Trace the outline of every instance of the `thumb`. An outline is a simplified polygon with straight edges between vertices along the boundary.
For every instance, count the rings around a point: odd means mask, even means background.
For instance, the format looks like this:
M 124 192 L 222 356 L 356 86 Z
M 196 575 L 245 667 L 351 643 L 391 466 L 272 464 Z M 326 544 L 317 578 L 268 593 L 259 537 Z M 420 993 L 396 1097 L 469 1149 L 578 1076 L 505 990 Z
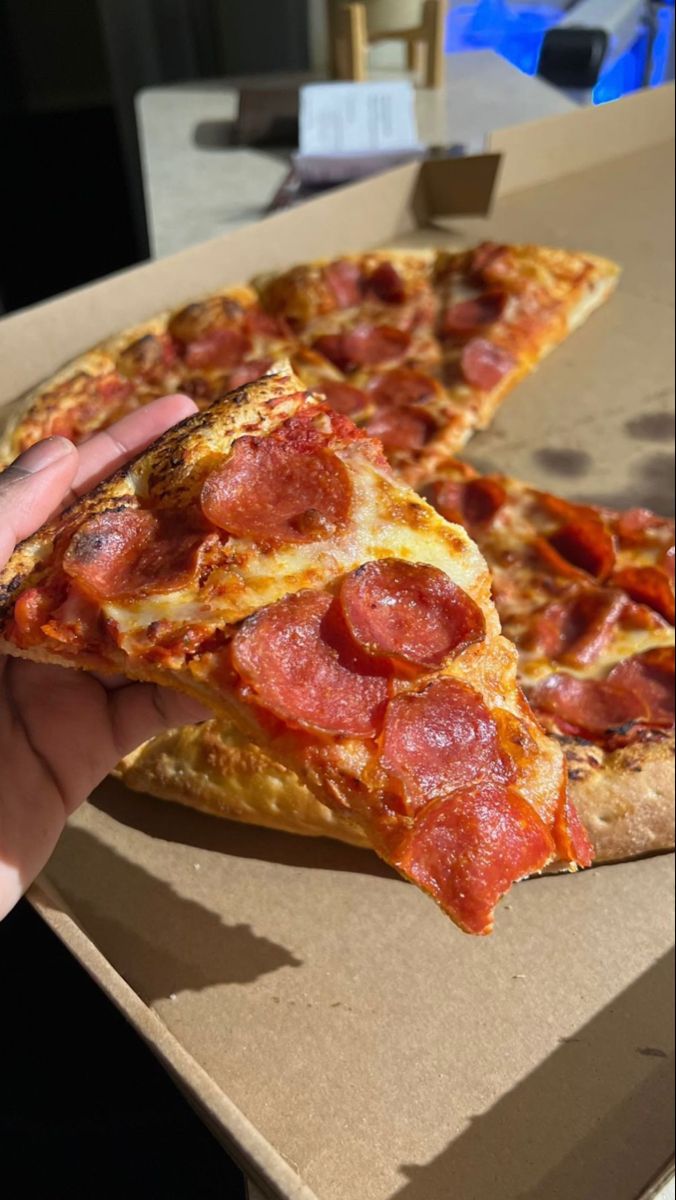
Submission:
M 4 565 L 18 543 L 36 531 L 57 509 L 70 488 L 78 468 L 79 459 L 75 446 L 65 438 L 53 437 L 37 444 L 24 453 L 0 475 L 0 565 Z

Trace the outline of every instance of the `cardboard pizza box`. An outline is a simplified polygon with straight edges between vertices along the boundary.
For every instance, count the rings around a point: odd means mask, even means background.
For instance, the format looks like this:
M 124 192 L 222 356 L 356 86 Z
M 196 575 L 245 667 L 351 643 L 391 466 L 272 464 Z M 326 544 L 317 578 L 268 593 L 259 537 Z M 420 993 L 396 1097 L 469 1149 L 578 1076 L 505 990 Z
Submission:
M 473 940 L 459 933 L 428 900 L 363 850 L 234 825 L 128 792 L 108 781 L 75 817 L 30 899 L 150 1045 L 219 1137 L 269 1197 L 306 1200 L 632 1200 L 654 1192 L 673 1150 L 673 858 L 669 855 L 519 884 L 501 908 L 493 938 Z M 673 403 L 673 88 L 500 133 L 478 159 L 413 164 L 1 321 L 2 405 L 91 343 L 200 292 L 302 259 L 378 245 L 463 244 L 487 236 L 588 249 L 620 260 L 625 270 L 618 294 L 508 399 L 491 430 L 473 440 L 467 455 L 480 466 L 500 467 L 578 499 L 671 508 Z

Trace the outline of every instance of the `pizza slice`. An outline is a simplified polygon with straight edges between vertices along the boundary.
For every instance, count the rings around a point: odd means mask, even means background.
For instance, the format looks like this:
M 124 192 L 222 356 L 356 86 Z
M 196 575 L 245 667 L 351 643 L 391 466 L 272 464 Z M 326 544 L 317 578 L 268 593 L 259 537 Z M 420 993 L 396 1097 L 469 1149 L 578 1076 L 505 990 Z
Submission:
M 387 250 L 297 266 L 288 271 L 256 281 L 263 307 L 287 322 L 299 339 L 330 364 L 326 392 L 329 402 L 380 438 L 393 465 L 415 483 L 439 461 L 461 448 L 476 429 L 487 426 L 505 395 L 612 293 L 620 273 L 614 264 L 600 257 L 537 246 L 484 243 L 470 250 L 449 252 Z M 313 381 L 321 386 L 320 370 Z
M 19 547 L 0 576 L 0 651 L 65 666 L 114 672 L 184 690 L 207 704 L 302 779 L 315 795 L 356 822 L 383 858 L 435 899 L 462 929 L 478 934 L 490 931 L 495 904 L 514 882 L 560 858 L 572 865 L 590 862 L 589 845 L 567 796 L 562 750 L 540 730 L 516 683 L 516 651 L 501 635 L 485 562 L 464 530 L 446 523 L 425 501 L 393 479 L 378 444 L 304 390 L 290 371 L 284 369 L 225 398 L 173 430 L 126 468 Z
M 492 571 L 496 604 L 505 632 L 519 648 L 519 676 L 550 735 L 562 748 L 568 761 L 571 798 L 592 843 L 597 862 L 613 861 L 674 848 L 674 522 L 643 509 L 618 512 L 572 503 L 505 476 L 483 476 L 458 460 L 445 463 L 424 491 L 448 520 L 465 526 L 480 547 Z M 349 816 L 328 809 L 289 770 L 275 763 L 226 722 L 214 722 L 165 734 L 139 748 L 120 766 L 119 776 L 131 788 L 232 819 L 369 846 L 368 836 Z
M 674 847 L 674 522 L 644 509 L 617 511 L 571 502 L 503 475 L 481 476 L 466 464 L 448 462 L 424 492 L 446 519 L 462 522 L 480 546 L 492 571 L 495 601 L 505 633 L 519 649 L 519 678 L 543 724 L 564 748 L 568 760 L 572 795 L 600 859 L 615 859 Z
M 538 247 L 500 246 L 488 243 L 466 252 L 384 250 L 302 265 L 247 285 L 221 290 L 120 334 L 76 360 L 12 407 L 0 438 L 0 467 L 43 436 L 60 433 L 77 442 L 157 396 L 179 390 L 192 396 L 200 407 L 265 374 L 275 360 L 288 356 L 306 388 L 323 391 L 330 405 L 379 438 L 392 465 L 413 483 L 426 476 L 435 464 L 462 446 L 476 428 L 486 426 L 506 392 L 611 293 L 619 270 L 605 259 Z
M 112 338 L 72 362 L 2 413 L 4 422 L 0 446 L 0 466 L 5 465 L 38 440 L 53 435 L 65 436 L 77 443 L 159 396 L 179 391 L 192 397 L 201 409 L 228 392 L 264 375 L 275 362 L 300 348 L 286 323 L 265 312 L 250 286 L 230 287 L 199 299 L 172 312 L 167 311 Z

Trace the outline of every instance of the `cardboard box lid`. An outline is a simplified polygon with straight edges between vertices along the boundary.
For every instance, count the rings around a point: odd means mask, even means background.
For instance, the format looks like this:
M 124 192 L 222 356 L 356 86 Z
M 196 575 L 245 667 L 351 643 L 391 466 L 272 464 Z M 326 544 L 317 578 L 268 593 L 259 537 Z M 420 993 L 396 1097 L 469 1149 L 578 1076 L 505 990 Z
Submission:
M 459 935 L 430 903 L 363 851 L 231 825 L 125 792 L 110 782 L 75 816 L 45 875 L 44 914 L 177 1075 L 211 1122 L 273 1194 L 299 1200 L 541 1200 L 634 1200 L 674 1148 L 671 1117 L 673 1029 L 673 859 L 669 856 L 519 885 L 501 911 L 495 937 L 477 942 Z M 38 378 L 88 341 L 185 296 L 275 262 L 392 240 L 441 242 L 491 236 L 583 246 L 616 256 L 626 267 L 619 295 L 508 400 L 493 428 L 472 443 L 471 455 L 567 492 L 664 505 L 668 451 L 665 436 L 672 407 L 671 149 L 638 138 L 633 150 L 519 190 L 502 188 L 492 217 L 451 218 L 450 229 L 420 232 L 410 214 L 419 174 L 410 167 L 0 323 L 5 397 Z M 633 105 L 618 106 L 630 123 Z

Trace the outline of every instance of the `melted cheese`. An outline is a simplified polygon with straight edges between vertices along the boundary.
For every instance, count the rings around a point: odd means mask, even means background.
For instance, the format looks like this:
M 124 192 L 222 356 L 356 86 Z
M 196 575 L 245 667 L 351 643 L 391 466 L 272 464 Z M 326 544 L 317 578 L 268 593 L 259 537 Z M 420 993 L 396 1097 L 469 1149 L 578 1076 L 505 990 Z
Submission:
M 485 563 L 464 529 L 446 524 L 427 503 L 385 478 L 369 461 L 352 453 L 343 454 L 353 485 L 352 517 L 342 535 L 321 541 L 265 549 L 246 539 L 232 539 L 219 553 L 220 562 L 210 574 L 206 585 L 196 594 L 194 586 L 164 594 L 158 593 L 104 604 L 105 615 L 115 622 L 122 636 L 135 636 L 156 622 L 170 621 L 174 625 L 192 623 L 211 628 L 225 628 L 242 620 L 257 610 L 303 588 L 322 586 L 326 579 L 340 577 L 369 560 L 385 557 L 396 557 L 439 567 L 485 609 L 489 593 Z M 497 632 L 497 618 L 489 612 L 489 624 Z

